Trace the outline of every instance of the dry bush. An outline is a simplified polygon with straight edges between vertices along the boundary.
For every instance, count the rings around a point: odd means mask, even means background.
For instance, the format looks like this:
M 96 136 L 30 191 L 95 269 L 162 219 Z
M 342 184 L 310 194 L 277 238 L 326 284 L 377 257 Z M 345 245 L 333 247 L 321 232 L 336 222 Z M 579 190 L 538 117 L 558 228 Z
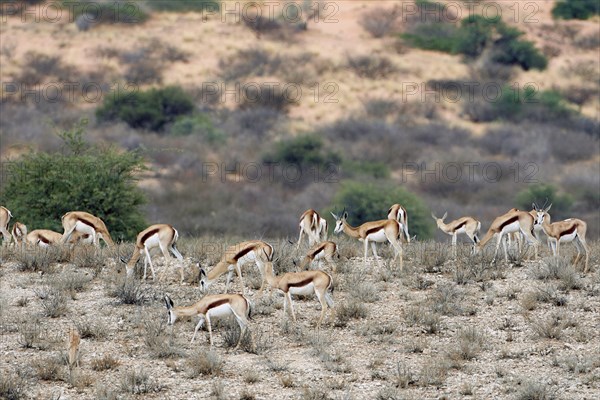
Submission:
M 350 276 L 347 282 L 347 286 L 349 287 L 350 296 L 355 300 L 365 303 L 373 303 L 381 300 L 379 295 L 380 291 L 375 284 L 364 280 L 364 275 L 359 274 L 355 274 Z
M 109 330 L 108 326 L 100 319 L 90 317 L 86 317 L 75 321 L 75 325 L 82 339 L 92 339 L 99 340 L 104 339 L 108 336 Z
M 76 269 L 80 269 L 84 268 L 93 270 L 94 276 L 98 276 L 101 272 L 104 265 L 109 254 L 107 251 L 106 253 L 90 245 L 85 245 L 81 246 L 77 246 L 74 250 L 73 259 L 72 261 L 76 268 Z
M 60 56 L 54 56 L 48 55 L 34 51 L 29 51 L 24 56 L 23 66 L 20 75 L 17 79 L 20 83 L 28 86 L 39 85 L 48 78 L 53 78 L 54 81 L 63 82 L 72 81 L 75 71 L 73 67 L 62 64 Z
M 151 296 L 150 289 L 144 287 L 142 283 L 134 276 L 130 279 L 117 279 L 113 282 L 109 284 L 108 293 L 109 297 L 117 297 L 122 304 L 135 305 L 142 305 L 146 303 Z
M 347 61 L 347 67 L 354 71 L 356 75 L 362 78 L 374 79 L 384 79 L 389 77 L 398 71 L 398 69 L 390 58 L 385 56 L 371 55 L 360 55 L 358 56 L 348 56 Z
M 271 86 L 263 85 L 257 88 L 255 85 L 245 87 L 239 107 L 241 110 L 254 109 L 273 109 L 280 113 L 288 113 L 291 107 L 298 104 L 298 99 L 293 97 L 279 86 Z
M 334 400 L 330 396 L 330 392 L 327 388 L 319 386 L 305 386 L 299 398 L 302 400 Z
M 200 376 L 215 376 L 220 375 L 223 369 L 223 362 L 216 352 L 209 350 L 198 350 L 186 360 L 187 372 L 187 378 L 194 379 Z
M 474 359 L 482 350 L 485 340 L 484 336 L 474 327 L 470 326 L 471 327 L 462 328 L 456 333 L 455 344 L 447 353 L 448 359 L 456 363 L 457 362 L 468 361 Z
M 432 386 L 440 388 L 444 384 L 450 367 L 445 359 L 435 359 L 431 358 L 425 362 L 421 368 L 417 381 L 418 385 L 424 387 Z
M 563 336 L 563 331 L 570 321 L 565 320 L 565 316 L 557 313 L 553 313 L 553 314 L 545 318 L 535 319 L 535 318 L 530 321 L 530 325 L 535 334 L 540 338 L 545 339 L 556 339 L 560 340 Z
M 261 378 L 261 376 L 258 370 L 254 369 L 246 369 L 243 374 L 243 378 L 244 382 L 250 384 L 260 382 Z
M 28 383 L 20 376 L 11 372 L 3 372 L 0 376 L 0 398 L 11 400 L 18 400 L 27 398 L 25 393 L 28 386 Z
M 269 335 L 262 331 L 252 332 L 247 328 L 240 342 L 240 347 L 243 351 L 254 354 L 263 354 L 271 348 L 273 344 L 272 339 L 267 336 Z M 240 338 L 241 331 L 236 321 L 232 317 L 221 325 L 225 325 L 223 333 L 224 345 L 225 348 L 230 349 L 235 348 Z M 254 344 L 253 346 L 252 340 L 254 340 Z
M 150 375 L 141 368 L 137 370 L 133 368 L 122 375 L 119 387 L 122 392 L 136 395 L 158 392 L 163 389 L 162 388 L 159 383 L 150 377 Z
M 15 253 L 15 260 L 17 263 L 17 270 L 23 272 L 38 272 L 47 273 L 52 272 L 51 266 L 55 261 L 48 249 L 35 248 L 33 249 L 22 250 Z
M 396 30 L 398 28 L 397 23 L 398 18 L 400 15 L 400 8 L 396 6 L 390 9 L 379 7 L 375 7 L 362 14 L 362 16 L 359 21 L 360 25 L 375 38 L 381 38 Z
M 53 288 L 71 297 L 71 299 L 75 300 L 76 293 L 80 293 L 86 291 L 92 279 L 92 278 L 80 273 L 68 271 L 63 273 L 64 274 L 54 276 L 48 279 L 48 284 Z
M 581 49 L 588 50 L 594 50 L 600 47 L 600 36 L 596 33 L 598 32 L 594 32 L 587 35 L 581 35 L 576 38 L 574 42 L 575 46 Z
M 147 318 L 143 321 L 144 335 L 144 342 L 148 350 L 153 357 L 161 359 L 168 358 L 182 357 L 184 354 L 183 350 L 176 345 L 172 333 L 167 331 L 163 316 L 155 313 L 149 313 Z
M 110 354 L 106 354 L 101 357 L 97 357 L 91 360 L 91 366 L 92 370 L 97 371 L 104 371 L 111 370 L 117 368 L 120 364 L 119 360 Z
M 533 379 L 523 382 L 519 382 L 520 387 L 517 391 L 515 398 L 517 400 L 556 400 L 559 398 L 557 394 L 558 388 L 554 388 L 545 383 L 538 379 Z
M 63 364 L 62 360 L 58 357 L 54 356 L 52 356 L 42 359 L 36 361 L 33 367 L 36 373 L 36 377 L 41 380 L 50 381 L 60 381 L 65 379 Z
M 359 319 L 366 318 L 368 314 L 368 310 L 365 304 L 362 302 L 354 300 L 349 301 L 351 302 L 340 302 L 340 304 L 336 305 L 335 319 L 334 326 L 337 327 L 343 328 L 347 326 L 350 320 L 355 319 Z
M 552 279 L 559 280 L 558 285 L 558 289 L 565 291 L 576 289 L 581 289 L 582 283 L 576 270 L 566 258 L 562 257 L 551 257 L 543 259 L 543 263 L 537 265 L 530 270 L 534 278 L 546 281 Z
M 55 287 L 45 287 L 34 290 L 37 296 L 41 300 L 42 314 L 47 317 L 54 318 L 60 317 L 66 315 L 68 311 L 67 302 L 68 300 L 66 294 L 61 290 Z
M 463 314 L 465 310 L 462 305 L 464 297 L 464 293 L 455 284 L 448 283 L 438 285 L 428 299 L 431 309 L 435 312 L 450 316 Z

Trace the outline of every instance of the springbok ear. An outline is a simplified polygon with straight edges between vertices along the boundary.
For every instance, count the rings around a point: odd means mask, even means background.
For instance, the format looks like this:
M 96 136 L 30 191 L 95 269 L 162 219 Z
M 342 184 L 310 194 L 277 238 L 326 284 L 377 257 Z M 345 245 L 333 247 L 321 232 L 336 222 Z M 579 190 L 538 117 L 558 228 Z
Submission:
M 200 276 L 201 278 L 207 276 L 207 274 L 204 268 L 199 266 L 200 268 Z
M 348 214 L 349 213 L 345 212 L 344 211 L 342 219 L 343 218 L 345 221 L 347 219 L 348 215 Z
M 167 309 L 171 309 L 174 305 L 173 301 L 172 301 L 168 295 L 165 295 L 164 299 L 166 304 Z
M 432 211 L 431 213 L 431 217 L 435 220 L 437 220 L 438 219 Z
M 441 219 L 444 220 L 447 216 L 447 212 L 445 212 Z
M 532 203 L 532 208 L 536 211 L 538 211 L 538 208 L 535 202 Z
M 552 206 L 552 202 L 544 211 L 544 212 L 548 212 Z

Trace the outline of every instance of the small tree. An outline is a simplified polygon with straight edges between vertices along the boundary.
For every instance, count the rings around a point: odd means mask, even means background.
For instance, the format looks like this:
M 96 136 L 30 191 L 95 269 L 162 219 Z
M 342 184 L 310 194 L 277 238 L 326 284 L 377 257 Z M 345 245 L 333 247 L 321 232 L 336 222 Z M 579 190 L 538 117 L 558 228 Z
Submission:
M 386 219 L 389 207 L 398 202 L 407 209 L 408 217 L 408 227 L 411 235 L 416 235 L 420 240 L 430 238 L 432 234 L 432 225 L 423 201 L 413 194 L 402 188 L 386 183 L 377 184 L 354 181 L 344 181 L 333 199 L 333 208 L 327 210 L 338 214 L 344 206 L 349 213 L 348 222 L 355 226 L 365 222 Z
M 554 18 L 573 19 L 577 19 L 584 20 L 590 18 L 591 16 L 600 14 L 600 3 L 596 0 L 559 0 L 551 11 Z
M 3 190 L 0 194 L 0 203 L 6 205 L 11 211 L 15 220 L 25 223 L 31 229 L 50 229 L 62 232 L 61 217 L 68 211 L 84 211 L 89 212 L 103 219 L 115 240 L 130 240 L 147 225 L 139 207 L 146 201 L 144 195 L 136 185 L 137 173 L 144 169 L 142 156 L 135 152 L 120 152 L 111 147 L 92 147 L 83 138 L 87 121 L 83 119 L 71 129 L 58 134 L 64 142 L 63 152 L 56 153 L 34 152 L 9 165 Z

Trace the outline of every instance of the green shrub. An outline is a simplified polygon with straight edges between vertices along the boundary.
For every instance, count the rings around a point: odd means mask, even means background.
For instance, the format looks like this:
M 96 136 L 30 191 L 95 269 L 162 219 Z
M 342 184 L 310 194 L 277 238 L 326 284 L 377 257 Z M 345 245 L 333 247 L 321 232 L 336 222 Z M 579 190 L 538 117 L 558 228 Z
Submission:
M 553 17 L 557 19 L 561 18 L 564 19 L 577 19 L 584 20 L 590 18 L 591 16 L 600 14 L 600 3 L 596 0 L 559 0 L 552 10 Z
M 541 207 L 547 198 L 548 200 L 548 204 L 552 204 L 552 208 L 550 212 L 553 221 L 557 221 L 561 219 L 569 217 L 569 213 L 573 204 L 573 198 L 568 194 L 560 194 L 555 186 L 548 184 L 535 184 L 519 192 L 516 197 L 516 207 L 523 210 L 530 210 L 533 202 L 535 202 Z
M 220 8 L 220 2 L 213 0 L 150 0 L 146 2 L 149 8 L 157 11 L 172 12 L 189 12 L 218 11 Z
M 508 65 L 518 65 L 524 70 L 536 69 L 541 70 L 546 69 L 548 62 L 546 58 L 535 46 L 532 42 L 517 39 L 524 34 L 516 29 L 505 25 L 502 23 L 497 25 L 497 30 L 501 37 L 495 41 L 494 55 L 493 60 L 498 63 Z
M 474 15 L 461 20 L 461 26 L 453 40 L 452 52 L 455 53 L 463 54 L 470 57 L 477 57 L 481 54 L 492 37 L 492 29 L 494 25 L 498 23 L 499 19 L 488 19 L 478 15 Z
M 311 168 L 326 168 L 330 163 L 338 164 L 341 160 L 339 156 L 335 153 L 324 149 L 324 145 L 322 140 L 319 136 L 305 135 L 277 143 L 273 152 L 263 157 L 264 162 L 269 163 L 278 163 L 284 166 L 289 165 L 294 165 L 301 169 L 301 171 L 308 173 Z
M 365 222 L 379 220 L 387 218 L 387 211 L 392 204 L 399 203 L 406 207 L 409 218 L 408 222 L 409 232 L 422 240 L 430 238 L 432 234 L 432 225 L 429 221 L 430 217 L 421 199 L 402 188 L 394 186 L 388 182 L 374 183 L 366 183 L 355 181 L 347 180 L 342 182 L 340 187 L 333 199 L 333 209 L 327 210 L 338 214 L 344 206 L 349 214 L 348 221 L 351 225 L 355 226 Z
M 65 153 L 31 153 L 24 156 L 19 160 L 7 166 L 7 178 L 4 182 L 4 189 L 0 195 L 1 202 L 23 221 L 32 227 L 42 227 L 62 232 L 61 217 L 67 212 L 76 210 L 87 211 L 103 219 L 114 239 L 134 239 L 138 232 L 147 225 L 139 208 L 145 201 L 144 195 L 136 185 L 136 174 L 143 169 L 143 160 L 140 155 L 134 152 L 120 152 L 111 147 L 92 147 L 84 141 L 83 136 L 87 120 L 78 123 L 73 129 L 59 134 L 65 143 Z
M 185 116 L 179 117 L 171 127 L 170 131 L 171 135 L 180 136 L 197 135 L 203 137 L 209 144 L 220 144 L 225 142 L 226 138 L 223 132 L 214 127 L 213 123 L 209 116 L 202 114 L 196 114 L 189 116 Z
M 363 161 L 345 160 L 342 162 L 341 171 L 346 176 L 367 176 L 375 178 L 390 178 L 390 169 L 385 163 L 373 161 Z
M 533 86 L 527 86 L 523 89 L 516 89 L 511 86 L 505 85 L 498 99 L 489 104 L 490 109 L 486 119 L 490 121 L 497 119 L 503 119 L 513 121 L 531 120 L 540 122 L 553 121 L 568 120 L 578 112 L 569 104 L 559 92 L 552 90 L 537 92 Z
M 120 93 L 110 97 L 106 97 L 102 106 L 96 110 L 96 116 L 101 121 L 113 121 L 118 120 L 123 121 L 133 128 L 140 128 L 155 131 L 161 131 L 166 124 L 174 121 L 179 116 L 191 113 L 195 107 L 190 96 L 179 87 L 175 86 L 171 86 L 158 89 L 153 89 L 131 93 Z
M 417 48 L 452 53 L 455 46 L 457 33 L 457 29 L 454 25 L 440 22 L 436 23 L 421 24 L 416 26 L 411 33 L 407 33 L 401 34 L 401 38 L 405 40 L 410 45 Z

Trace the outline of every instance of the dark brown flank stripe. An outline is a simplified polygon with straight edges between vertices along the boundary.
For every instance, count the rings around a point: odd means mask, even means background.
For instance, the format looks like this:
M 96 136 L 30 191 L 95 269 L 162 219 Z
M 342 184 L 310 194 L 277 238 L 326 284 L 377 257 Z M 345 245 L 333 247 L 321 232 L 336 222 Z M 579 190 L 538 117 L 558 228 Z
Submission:
M 467 221 L 464 221 L 456 227 L 455 230 L 456 231 L 458 230 L 467 224 Z
M 511 224 L 519 219 L 519 216 L 514 216 L 512 217 L 500 225 L 499 230 L 501 230 L 506 226 Z
M 367 236 L 384 228 L 380 227 L 374 227 L 376 228 L 371 228 L 366 231 L 366 235 L 364 236 Z
M 301 287 L 306 285 L 312 282 L 313 278 L 307 278 L 301 281 L 292 283 L 288 283 L 288 288 L 291 287 Z
M 213 308 L 215 308 L 221 305 L 228 303 L 230 301 L 227 299 L 222 299 L 217 301 L 216 301 L 212 303 L 207 306 L 207 311 Z
M 141 241 L 143 243 L 150 237 L 160 231 L 158 230 L 160 229 L 156 228 L 152 230 L 147 232 L 142 236 Z
M 87 225 L 95 229 L 95 225 L 93 223 L 86 219 L 80 217 L 79 219 L 78 217 L 78 220 Z
M 316 249 L 308 255 L 309 257 L 309 258 L 313 259 L 317 254 L 323 250 L 326 245 L 326 243 L 323 243 Z
M 569 229 L 567 230 L 562 232 L 560 235 L 560 237 L 572 234 L 576 229 L 577 227 L 578 226 L 574 225 Z
M 41 242 L 42 242 L 46 244 L 50 244 L 50 240 L 47 238 L 41 235 L 38 235 L 39 238 Z
M 388 211 L 388 215 L 392 212 L 392 208 L 394 207 L 390 207 L 390 209 Z
M 234 259 L 235 260 L 237 261 L 250 252 L 254 250 L 254 248 L 253 247 L 249 247 L 241 251 L 237 254 L 236 255 Z

